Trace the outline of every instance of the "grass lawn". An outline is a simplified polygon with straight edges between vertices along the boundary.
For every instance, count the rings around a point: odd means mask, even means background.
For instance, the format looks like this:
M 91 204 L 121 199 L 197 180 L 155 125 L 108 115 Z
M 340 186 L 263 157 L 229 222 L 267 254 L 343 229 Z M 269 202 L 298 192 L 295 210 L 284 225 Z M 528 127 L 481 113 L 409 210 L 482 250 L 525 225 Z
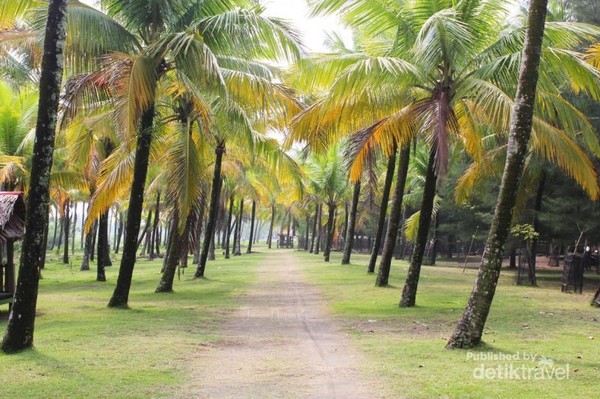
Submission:
M 366 275 L 367 255 L 353 255 L 351 266 L 340 266 L 340 253 L 334 255 L 330 264 L 323 263 L 316 255 L 297 253 L 311 281 L 318 285 L 328 301 L 331 311 L 339 318 L 369 359 L 367 367 L 385 379 L 399 397 L 416 398 L 448 397 L 453 398 L 481 397 L 532 398 L 567 398 L 598 397 L 598 384 L 600 376 L 600 309 L 590 307 L 589 303 L 599 281 L 598 276 L 587 272 L 586 277 L 593 279 L 584 289 L 584 294 L 561 294 L 558 271 L 539 271 L 538 288 L 515 286 L 513 272 L 503 272 L 485 332 L 485 344 L 475 351 L 449 351 L 444 349 L 447 338 L 451 335 L 470 293 L 476 270 L 462 271 L 462 267 L 422 267 L 416 308 L 400 309 L 398 305 L 408 265 L 405 261 L 394 261 L 389 289 L 374 287 L 375 275 Z M 528 378 L 517 380 L 509 368 L 524 369 Z M 490 353 L 513 358 L 477 360 Z M 568 369 L 568 379 L 547 378 L 554 369 L 557 377 Z M 478 378 L 485 372 L 508 378 Z M 540 368 L 547 370 L 546 379 L 539 379 Z M 489 369 L 496 369 L 500 363 L 502 369 L 499 373 Z M 554 362 L 542 361 L 542 356 Z
M 450 267 L 423 267 L 416 308 L 400 310 L 397 306 L 407 268 L 406 262 L 394 262 L 390 288 L 374 287 L 374 277 L 366 274 L 367 255 L 353 255 L 353 265 L 340 266 L 340 253 L 333 254 L 331 263 L 325 264 L 320 256 L 293 252 L 309 278 L 323 293 L 330 311 L 341 323 L 367 357 L 365 368 L 379 375 L 399 398 L 464 397 L 566 398 L 597 397 L 600 372 L 600 311 L 588 305 L 599 278 L 587 284 L 584 294 L 561 294 L 556 271 L 540 271 L 538 288 L 513 286 L 513 273 L 503 273 L 484 339 L 486 344 L 475 351 L 446 351 L 444 346 L 458 319 L 471 289 L 476 271 Z M 107 283 L 95 283 L 95 271 L 83 272 L 60 263 L 58 255 L 51 254 L 41 282 L 35 343 L 36 349 L 16 355 L 0 355 L 0 397 L 29 398 L 67 397 L 72 398 L 111 398 L 170 397 L 175 388 L 184 384 L 190 372 L 186 367 L 196 348 L 220 340 L 219 326 L 227 312 L 237 307 L 234 299 L 256 279 L 256 266 L 267 258 L 267 249 L 261 253 L 208 263 L 206 280 L 191 280 L 191 268 L 175 285 L 176 294 L 153 294 L 159 279 L 161 262 L 140 260 L 136 267 L 130 301 L 131 310 L 113 310 L 105 307 L 116 280 L 118 263 L 107 269 Z M 494 371 L 498 364 L 533 370 L 559 370 L 568 368 L 568 379 L 513 379 L 478 379 L 478 373 Z M 512 359 L 501 360 L 476 358 L 487 353 L 509 355 Z M 5 306 L 0 313 L 0 331 L 5 329 L 7 312 Z M 542 356 L 554 362 L 541 362 Z M 77 256 L 72 264 L 80 265 Z
M 95 263 L 89 272 L 79 272 L 80 257 L 75 256 L 72 268 L 59 262 L 59 256 L 50 253 L 40 286 L 35 337 L 35 349 L 16 355 L 0 355 L 0 398 L 111 398 L 170 397 L 173 388 L 184 384 L 186 358 L 193 355 L 195 347 L 219 339 L 216 333 L 225 311 L 236 306 L 232 299 L 256 278 L 252 266 L 264 258 L 263 254 L 235 258 L 235 262 L 220 260 L 208 263 L 205 280 L 192 280 L 193 269 L 188 269 L 186 274 L 174 284 L 176 294 L 153 294 L 160 277 L 161 261 L 139 260 L 136 266 L 130 300 L 131 310 L 108 309 L 106 305 L 116 282 L 119 263 L 113 260 L 114 266 L 106 269 L 108 283 L 95 282 Z M 5 332 L 8 306 L 3 305 L 0 314 L 0 331 Z

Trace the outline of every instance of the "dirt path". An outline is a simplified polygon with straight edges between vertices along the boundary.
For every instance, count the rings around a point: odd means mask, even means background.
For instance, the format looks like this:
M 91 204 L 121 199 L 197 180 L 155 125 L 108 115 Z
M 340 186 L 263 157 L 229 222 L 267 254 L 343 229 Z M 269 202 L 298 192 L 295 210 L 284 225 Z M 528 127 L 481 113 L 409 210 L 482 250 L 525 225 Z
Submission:
M 244 296 L 239 297 L 240 309 L 230 316 L 223 327 L 224 343 L 201 350 L 197 353 L 190 372 L 194 377 L 185 382 L 186 392 L 180 392 L 180 397 L 195 398 L 382 398 L 381 385 L 358 370 L 363 358 L 353 347 L 350 341 L 323 308 L 324 301 L 317 289 L 307 282 L 292 253 L 277 250 L 259 268 L 257 281 Z

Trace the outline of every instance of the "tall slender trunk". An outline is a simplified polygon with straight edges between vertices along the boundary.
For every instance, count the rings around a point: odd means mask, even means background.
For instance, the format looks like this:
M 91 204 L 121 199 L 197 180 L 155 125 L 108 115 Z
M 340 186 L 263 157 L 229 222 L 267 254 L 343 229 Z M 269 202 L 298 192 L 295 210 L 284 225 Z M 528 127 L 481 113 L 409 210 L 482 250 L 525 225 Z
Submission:
M 180 268 L 187 268 L 188 264 L 188 259 L 190 243 L 190 235 L 192 230 L 194 226 L 194 213 L 190 212 L 187 217 L 185 227 L 183 233 L 179 233 L 180 248 L 179 252 L 180 262 Z
M 436 190 L 437 178 L 435 168 L 435 151 L 433 148 L 430 154 L 421 207 L 416 241 L 413 250 L 411 261 L 408 272 L 399 307 L 411 307 L 415 305 L 418 285 L 423 257 L 428 238 Z
M 241 254 L 241 237 L 242 231 L 243 211 L 243 207 L 244 201 L 242 197 L 240 200 L 240 207 L 238 221 L 239 221 L 236 227 L 236 231 L 234 235 L 234 239 L 233 254 L 235 256 L 240 256 Z
M 306 219 L 306 227 L 304 243 L 304 251 L 308 251 L 309 244 L 309 240 L 310 222 L 310 216 L 311 215 L 307 214 Z
M 376 282 L 376 286 L 383 287 L 388 285 L 391 263 L 395 247 L 402 214 L 402 206 L 409 165 L 410 151 L 410 143 L 401 148 L 396 182 L 386 235 L 385 239 Z
M 381 244 L 385 223 L 390 192 L 394 174 L 396 155 L 397 149 L 396 144 L 394 144 L 393 151 L 388 159 L 386 176 L 383 190 L 377 229 L 369 263 L 367 273 L 374 273 L 375 267 Z
M 275 203 L 271 203 L 271 214 L 272 212 L 268 236 L 267 241 L 269 250 L 270 249 L 272 248 L 272 239 L 274 224 L 275 219 L 276 211 Z
M 319 204 L 317 203 L 315 207 L 315 214 L 313 222 L 311 238 L 310 251 L 308 252 L 313 253 L 315 249 L 315 244 L 317 232 L 317 225 L 319 222 L 318 218 L 319 214 Z
M 137 140 L 133 174 L 133 179 L 131 189 L 125 229 L 125 235 L 122 255 L 117 283 L 112 296 L 108 304 L 109 307 L 127 307 L 132 278 L 136 260 L 137 244 L 141 221 L 144 198 L 144 190 L 148 167 L 150 150 L 152 138 L 152 131 L 154 116 L 154 106 L 153 104 L 143 113 Z
M 196 238 L 195 243 L 196 243 L 194 252 L 194 256 L 192 262 L 194 264 L 198 264 L 200 256 L 201 248 L 202 236 L 206 207 L 206 196 L 202 194 L 202 196 L 198 213 L 198 218 L 196 226 L 195 236 Z
M 71 200 L 66 200 L 64 206 L 64 219 L 63 228 L 64 238 L 63 257 L 63 261 L 62 259 L 63 264 L 69 264 L 69 243 L 70 221 L 70 206 Z
M 86 210 L 85 201 L 82 205 L 82 214 L 81 223 L 80 230 L 81 228 L 80 235 L 80 247 L 82 250 L 84 246 L 85 228 Z
M 318 223 L 317 228 L 317 234 L 315 250 L 313 253 L 318 255 L 320 251 L 321 240 L 322 234 L 322 226 L 321 222 L 322 218 L 323 204 L 319 204 L 318 207 L 318 212 L 317 219 Z
M 46 227 L 44 232 L 43 245 L 43 250 L 41 251 L 40 258 L 40 266 L 42 270 L 45 266 L 45 262 L 47 251 L 48 240 L 49 230 L 49 216 L 50 218 L 49 212 L 46 212 Z
M 229 259 L 230 257 L 230 247 L 232 227 L 232 221 L 234 202 L 234 198 L 235 197 L 231 196 L 229 205 L 229 209 L 227 223 L 225 227 L 226 232 L 225 247 L 225 259 Z
M 221 187 L 221 175 L 222 157 L 225 150 L 225 144 L 222 140 L 217 146 L 215 150 L 216 157 L 215 161 L 212 184 L 208 218 L 205 236 L 208 238 L 204 240 L 202 251 L 195 275 L 196 278 L 203 277 L 205 273 L 206 264 L 209 254 L 211 243 L 212 241 L 214 246 L 214 237 L 217 218 L 217 214 L 219 206 L 219 199 Z M 211 237 L 213 239 L 207 239 Z
M 345 241 L 344 246 L 344 251 L 342 261 L 342 265 L 349 264 L 352 252 L 354 236 L 356 224 L 356 220 L 359 200 L 360 198 L 361 183 L 359 181 L 354 184 L 353 195 L 348 224 L 346 231 Z
M 93 243 L 92 244 L 92 239 L 98 223 L 94 222 L 90 230 L 85 237 L 84 249 L 81 267 L 80 270 L 85 271 L 91 270 L 89 264 L 91 251 Z
M 447 344 L 446 348 L 470 348 L 480 343 L 483 331 L 496 289 L 502 262 L 504 245 L 508 236 L 519 183 L 528 149 L 533 117 L 537 82 L 547 7 L 547 0 L 531 0 L 529 7 L 528 24 L 525 40 L 525 45 L 513 111 L 505 167 L 495 210 L 484 253 L 471 296 L 454 333 Z
M 98 223 L 97 256 L 97 274 L 96 281 L 106 281 L 105 271 L 106 261 L 106 248 L 108 245 L 108 210 L 100 215 Z
M 293 218 L 291 210 L 291 206 L 288 210 L 288 221 L 286 235 L 287 236 L 286 241 L 286 248 L 293 247 L 293 239 L 291 239 L 290 230 L 291 232 L 291 226 L 293 222 Z M 291 246 L 290 243 L 290 242 L 292 242 Z
M 119 254 L 120 245 L 122 237 L 124 231 L 124 227 L 125 223 L 124 224 L 123 217 L 124 219 L 123 213 L 119 212 L 119 222 L 118 220 L 119 225 L 117 234 L 117 238 L 115 250 L 115 254 Z
M 324 258 L 325 262 L 329 262 L 333 238 L 335 224 L 334 223 L 334 219 L 336 208 L 335 204 L 329 202 L 328 207 L 328 215 L 327 230 L 327 234 L 324 251 Z
M 157 237 L 158 227 L 159 216 L 160 202 L 160 192 L 157 192 L 157 198 L 156 202 L 154 219 L 150 243 L 149 257 L 151 260 L 155 258 L 158 253 Z
M 151 221 L 152 223 L 152 211 L 151 208 L 148 212 L 144 228 L 141 235 L 138 240 L 137 244 L 139 249 L 139 245 L 143 242 L 144 244 L 141 251 L 140 256 L 144 256 L 145 255 L 148 248 L 149 242 L 150 230 L 149 232 Z
M 116 248 L 117 243 L 118 227 L 118 223 L 119 215 L 118 217 L 119 212 L 117 207 L 113 207 L 113 236 L 112 238 L 113 248 Z
M 215 234 L 213 234 L 210 240 L 209 249 L 208 260 L 214 260 L 216 259 L 215 254 L 215 241 L 216 231 Z
M 541 174 L 535 201 L 534 215 L 533 222 L 533 227 L 536 232 L 539 232 L 540 225 L 539 216 L 542 210 L 543 197 L 545 189 L 546 183 L 546 175 L 545 171 L 542 171 Z M 533 286 L 537 286 L 536 275 L 536 262 L 538 242 L 538 238 L 533 238 L 531 245 L 531 253 L 529 265 L 530 267 L 529 276 L 530 282 Z
M 249 240 L 248 246 L 246 252 L 247 253 L 251 253 L 252 251 L 252 246 L 254 238 L 255 220 L 256 205 L 256 201 L 252 200 L 251 217 L 251 222 Z
M 175 274 L 181 255 L 181 239 L 182 237 L 179 231 L 179 216 L 176 207 L 173 213 L 173 227 L 169 239 L 168 249 L 165 260 L 165 266 L 159 283 L 155 291 L 156 293 L 169 292 L 173 292 L 173 283 Z
M 75 239 L 76 235 L 77 217 L 77 202 L 73 202 L 73 220 L 72 224 L 71 241 L 71 254 L 74 254 L 75 250 Z
M 49 249 L 52 250 L 56 244 L 57 237 L 57 233 L 59 222 L 58 208 L 56 206 L 56 210 L 54 213 L 54 227 L 53 238 L 52 243 Z M 53 205 L 52 208 L 54 208 Z
M 46 213 L 48 212 L 50 174 L 52 166 L 57 113 L 62 75 L 63 55 L 66 36 L 66 22 L 67 0 L 49 0 L 39 87 L 38 111 L 30 177 L 30 186 L 27 198 L 27 211 L 25 225 L 25 233 L 22 249 L 16 291 L 1 349 L 5 353 L 15 352 L 32 347 L 33 342 L 38 289 L 41 265 L 41 251 L 44 250 L 43 237 L 47 221 Z
M 92 234 L 92 244 L 90 250 L 90 260 L 94 262 L 96 250 L 96 244 L 98 232 L 97 231 L 97 220 L 96 223 L 96 227 L 93 229 Z

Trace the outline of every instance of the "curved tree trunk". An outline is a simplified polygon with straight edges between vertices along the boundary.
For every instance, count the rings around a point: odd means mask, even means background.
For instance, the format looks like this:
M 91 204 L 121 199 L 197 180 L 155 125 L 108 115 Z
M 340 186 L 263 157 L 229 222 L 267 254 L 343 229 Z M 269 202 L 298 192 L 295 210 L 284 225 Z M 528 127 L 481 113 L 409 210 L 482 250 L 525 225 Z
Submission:
M 397 179 L 389 218 L 388 226 L 385 239 L 376 282 L 376 286 L 383 287 L 388 285 L 392 259 L 400 225 L 400 221 L 402 216 L 402 206 L 409 165 L 410 151 L 410 142 L 400 150 L 400 159 L 398 165 Z
M 43 239 L 47 219 L 45 214 L 48 210 L 50 174 L 53 162 L 54 141 L 62 75 L 63 55 L 66 35 L 67 0 L 49 0 L 39 90 L 38 112 L 34 145 L 31 163 L 30 186 L 27 198 L 26 230 L 23 242 L 16 291 L 1 349 L 5 353 L 15 352 L 32 347 L 33 341 L 38 289 L 41 265 L 41 251 L 44 250 Z
M 154 116 L 154 106 L 152 105 L 142 114 L 141 123 L 137 139 L 132 184 L 131 189 L 125 229 L 125 236 L 122 255 L 117 283 L 112 296 L 108 304 L 109 307 L 127 307 L 133 272 L 136 260 L 137 244 L 142 214 L 144 198 L 144 191 L 148 167 L 149 156 L 152 137 L 152 131 Z
M 360 180 L 354 184 L 352 203 L 348 222 L 348 226 L 346 230 L 346 236 L 344 246 L 344 251 L 342 261 L 342 265 L 349 264 L 351 256 L 354 237 L 356 222 L 357 213 L 360 194 L 361 185 Z
M 256 205 L 256 201 L 252 200 L 251 218 L 251 222 L 249 239 L 248 246 L 246 252 L 247 253 L 251 253 L 252 251 L 252 246 L 254 238 L 255 220 Z
M 325 262 L 329 262 L 332 244 L 335 225 L 334 223 L 336 207 L 335 204 L 328 204 L 328 216 L 327 229 L 327 233 L 324 251 L 324 258 Z
M 394 148 L 392 153 L 388 159 L 386 176 L 383 190 L 377 229 L 375 239 L 373 246 L 367 272 L 370 273 L 374 273 L 376 263 L 381 244 L 385 222 L 390 192 L 394 174 L 396 155 L 397 149 L 394 143 Z
M 521 175 L 528 150 L 528 144 L 531 132 L 539 67 L 547 7 L 547 0 L 531 0 L 529 6 L 528 25 L 522 62 L 514 105 L 505 166 L 494 215 L 477 277 L 469 300 L 455 331 L 447 344 L 446 348 L 470 348 L 480 343 L 484 328 L 494 296 L 500 273 L 503 256 L 504 245 L 508 236 Z
M 427 171 L 418 227 L 417 238 L 413 250 L 413 252 L 399 307 L 411 307 L 415 305 L 417 291 L 421 267 L 429 232 L 436 190 L 437 177 L 435 171 L 435 150 L 432 150 L 430 154 Z
M 225 144 L 222 140 L 217 146 L 215 150 L 216 159 L 215 160 L 211 192 L 207 225 L 201 256 L 194 276 L 197 278 L 203 277 L 205 273 L 206 263 L 208 259 L 211 243 L 212 241 L 214 246 L 214 237 L 217 218 L 217 213 L 219 209 L 219 199 L 221 187 L 221 174 L 222 158 L 225 151 Z

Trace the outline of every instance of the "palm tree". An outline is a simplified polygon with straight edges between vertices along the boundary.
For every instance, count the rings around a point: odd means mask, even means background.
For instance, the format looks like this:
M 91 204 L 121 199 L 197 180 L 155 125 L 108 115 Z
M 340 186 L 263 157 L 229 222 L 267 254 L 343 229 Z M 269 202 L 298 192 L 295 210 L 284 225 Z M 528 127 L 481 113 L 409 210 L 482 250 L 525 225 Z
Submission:
M 438 177 L 446 172 L 450 144 L 460 144 L 474 160 L 484 156 L 481 140 L 484 132 L 491 127 L 494 134 L 501 135 L 507 131 L 520 58 L 524 30 L 522 26 L 505 24 L 509 12 L 502 2 L 481 1 L 459 2 L 366 2 L 357 0 L 343 3 L 341 10 L 348 23 L 357 27 L 360 36 L 373 40 L 379 45 L 361 47 L 354 53 L 319 58 L 303 69 L 315 76 L 315 85 L 330 87 L 327 95 L 295 119 L 289 141 L 304 139 L 313 147 L 321 148 L 341 134 L 358 133 L 364 147 L 357 154 L 352 170 L 353 175 L 358 176 L 374 148 L 379 147 L 390 151 L 395 143 L 402 147 L 416 135 L 422 135 L 430 147 L 429 178 L 422 203 L 421 226 L 400 306 L 414 306 L 419 274 L 429 228 Z M 590 139 L 589 121 L 561 96 L 565 82 L 571 82 L 576 89 L 594 97 L 598 97 L 597 72 L 583 64 L 581 55 L 574 50 L 581 44 L 598 36 L 598 29 L 587 25 L 561 23 L 548 25 L 540 85 L 544 94 L 536 107 L 533 149 L 565 170 L 594 196 L 599 192 L 591 162 L 578 162 L 576 144 L 565 131 L 582 131 Z M 315 13 L 339 11 L 342 3 L 331 0 L 315 1 Z M 593 153 L 598 151 L 597 140 L 587 139 Z M 563 148 L 569 149 L 569 156 L 564 156 Z
M 297 56 L 298 52 L 294 34 L 280 21 L 261 17 L 263 8 L 241 9 L 252 2 L 242 1 L 211 1 L 175 2 L 140 0 L 130 2 L 126 5 L 119 1 L 107 0 L 102 3 L 108 11 L 108 15 L 91 9 L 84 10 L 89 26 L 79 26 L 91 33 L 100 26 L 109 26 L 114 30 L 130 54 L 124 52 L 105 55 L 104 67 L 99 75 L 89 77 L 108 83 L 106 89 L 120 91 L 121 107 L 117 107 L 131 140 L 135 139 L 133 134 L 138 131 L 133 165 L 129 164 L 129 169 L 133 171 L 123 253 L 116 288 L 109 303 L 110 307 L 127 307 L 139 231 L 154 122 L 156 98 L 160 80 L 168 74 L 172 74 L 192 93 L 208 92 L 221 95 L 231 89 L 226 86 L 226 73 L 221 69 L 221 65 L 246 67 L 251 63 L 235 61 L 257 58 L 275 59 L 285 56 Z M 93 199 L 90 216 L 97 216 L 114 202 L 117 192 L 100 186 Z M 89 40 L 82 50 L 90 54 L 97 54 Z M 234 60 L 225 58 L 237 52 L 240 57 Z M 115 50 L 106 45 L 99 49 L 105 52 Z M 261 46 L 256 45 L 258 36 L 262 39 Z
M 52 167 L 55 132 L 61 82 L 63 73 L 62 60 L 66 37 L 66 20 L 67 0 L 50 0 L 48 8 L 40 82 L 38 114 L 36 128 L 36 138 L 33 155 L 29 190 L 27 201 L 26 232 L 23 243 L 16 292 L 7 327 L 2 343 L 1 350 L 6 353 L 20 351 L 33 345 L 35 319 L 40 269 L 44 266 L 40 262 L 44 248 L 44 233 L 47 225 L 50 172 Z
M 542 45 L 544 34 L 547 5 L 547 0 L 532 0 L 529 6 L 529 17 L 522 62 L 513 111 L 506 162 L 492 224 L 476 281 L 467 305 L 455 331 L 447 344 L 447 348 L 470 348 L 480 343 L 486 321 L 494 296 L 502 263 L 504 246 L 511 225 L 512 213 L 516 200 L 516 194 L 526 157 L 532 129 Z
M 325 261 L 329 262 L 333 238 L 334 228 L 334 217 L 336 209 L 345 199 L 347 194 L 348 182 L 344 161 L 342 147 L 339 145 L 332 145 L 325 154 L 314 154 L 307 166 L 311 177 L 311 183 L 313 186 L 313 192 L 318 195 L 321 203 L 327 206 L 327 221 L 325 233 L 325 244 L 323 256 Z

